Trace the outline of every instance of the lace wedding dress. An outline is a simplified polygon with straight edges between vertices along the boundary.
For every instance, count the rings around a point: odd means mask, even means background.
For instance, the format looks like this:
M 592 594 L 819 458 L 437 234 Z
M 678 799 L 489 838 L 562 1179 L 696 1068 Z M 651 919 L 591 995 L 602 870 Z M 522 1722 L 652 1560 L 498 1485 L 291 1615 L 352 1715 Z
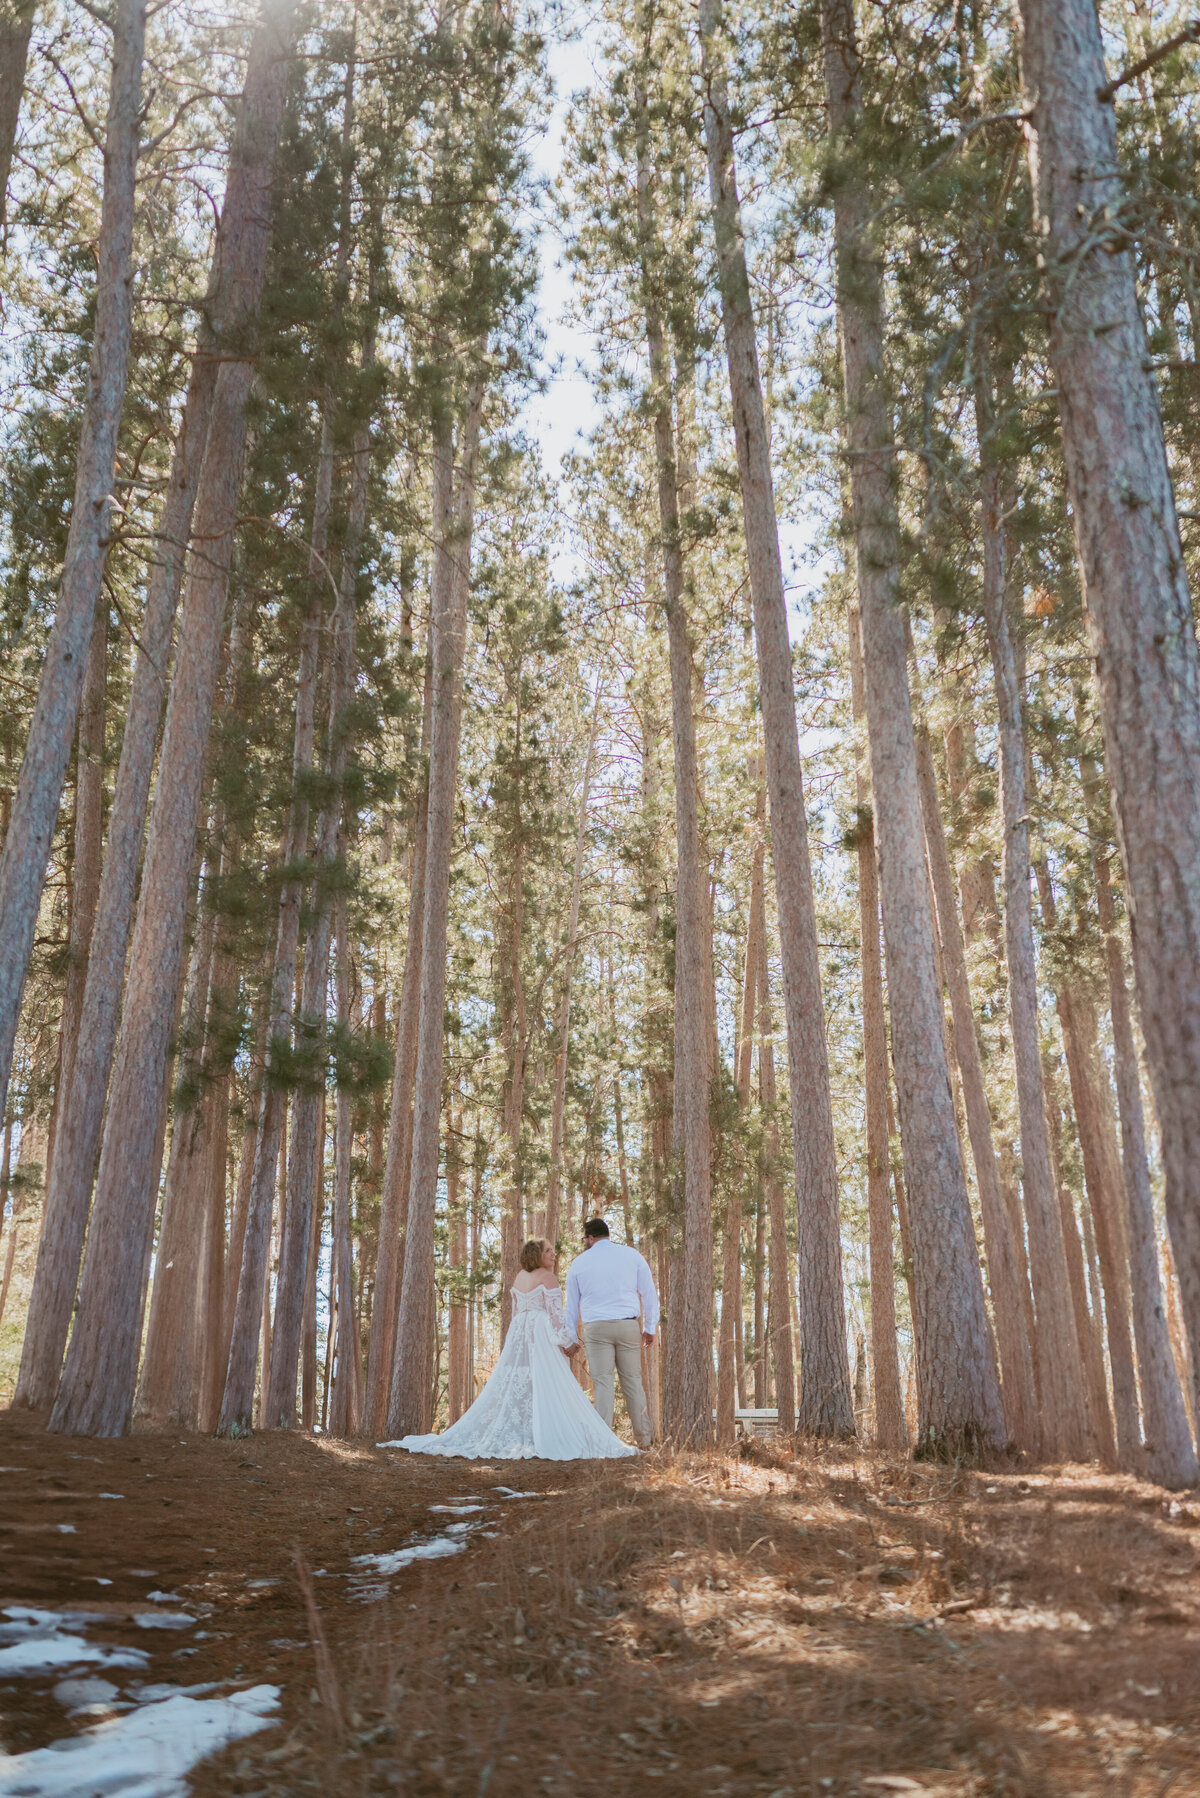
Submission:
M 614 1458 L 635 1455 L 637 1450 L 621 1441 L 603 1422 L 575 1378 L 563 1349 L 572 1342 L 563 1324 L 563 1296 L 559 1287 L 540 1286 L 527 1293 L 513 1289 L 513 1314 L 505 1343 L 493 1372 L 479 1396 L 458 1421 L 442 1434 L 405 1436 L 398 1445 L 412 1452 L 475 1459 L 551 1459 Z

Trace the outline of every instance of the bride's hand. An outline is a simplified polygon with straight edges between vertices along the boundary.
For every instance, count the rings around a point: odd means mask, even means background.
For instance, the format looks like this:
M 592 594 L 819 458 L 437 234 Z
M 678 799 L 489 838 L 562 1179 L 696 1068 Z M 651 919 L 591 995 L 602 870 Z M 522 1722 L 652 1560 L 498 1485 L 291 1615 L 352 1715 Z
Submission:
M 581 1351 L 578 1342 L 568 1347 L 563 1347 L 562 1351 L 567 1358 L 573 1358 Z

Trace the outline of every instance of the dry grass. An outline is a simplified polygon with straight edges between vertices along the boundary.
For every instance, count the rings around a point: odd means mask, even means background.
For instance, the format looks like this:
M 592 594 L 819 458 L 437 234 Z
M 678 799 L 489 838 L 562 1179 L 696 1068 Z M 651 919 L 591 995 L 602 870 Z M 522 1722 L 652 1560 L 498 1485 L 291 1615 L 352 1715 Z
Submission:
M 793 1464 L 785 1459 L 665 1456 L 565 1479 L 559 1492 L 507 1508 L 502 1536 L 398 1578 L 388 1602 L 326 1619 L 344 1715 L 335 1722 L 316 1692 L 284 1744 L 264 1745 L 205 1778 L 204 1791 L 525 1795 L 539 1792 L 805 1795 L 922 1791 L 958 1795 L 1114 1794 L 1131 1798 L 1195 1798 L 1200 1792 L 1200 1597 L 1193 1550 L 1200 1511 L 1139 1483 L 1082 1470 L 1044 1476 L 984 1475 L 832 1453 Z

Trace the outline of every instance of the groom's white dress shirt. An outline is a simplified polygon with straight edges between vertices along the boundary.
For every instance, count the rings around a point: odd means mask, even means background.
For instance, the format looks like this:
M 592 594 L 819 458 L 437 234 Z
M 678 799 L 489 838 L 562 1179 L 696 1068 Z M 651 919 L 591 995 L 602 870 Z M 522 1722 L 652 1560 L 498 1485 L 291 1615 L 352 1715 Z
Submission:
M 573 1337 L 577 1334 L 581 1316 L 584 1323 L 637 1318 L 640 1306 L 643 1313 L 643 1329 L 653 1335 L 659 1323 L 659 1303 L 650 1268 L 644 1257 L 633 1248 L 601 1238 L 576 1258 L 569 1271 L 566 1292 L 565 1326 Z

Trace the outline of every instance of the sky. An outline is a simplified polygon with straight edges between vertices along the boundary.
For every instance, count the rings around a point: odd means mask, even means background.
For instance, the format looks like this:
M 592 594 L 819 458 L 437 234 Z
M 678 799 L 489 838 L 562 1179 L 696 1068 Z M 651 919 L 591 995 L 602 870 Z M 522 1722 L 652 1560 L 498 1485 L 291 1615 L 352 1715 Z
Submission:
M 555 231 L 548 219 L 541 233 L 541 275 L 538 292 L 538 314 L 545 338 L 544 363 L 549 376 L 544 391 L 531 395 L 525 410 L 525 424 L 540 448 L 546 471 L 553 480 L 559 477 L 563 458 L 584 440 L 601 415 L 588 371 L 595 361 L 592 334 L 566 317 L 571 297 L 571 278 Z M 565 123 L 572 95 L 594 85 L 599 33 L 581 6 L 575 10 L 577 30 L 551 38 L 547 54 L 554 101 L 547 129 L 531 149 L 535 172 L 550 182 L 561 172 Z M 794 643 L 801 639 L 807 609 L 806 596 L 824 576 L 825 569 L 814 567 L 808 552 L 813 527 L 780 518 L 779 535 L 788 595 L 789 631 Z M 552 565 L 555 577 L 566 584 L 577 573 L 577 561 L 569 542 L 564 542 Z

